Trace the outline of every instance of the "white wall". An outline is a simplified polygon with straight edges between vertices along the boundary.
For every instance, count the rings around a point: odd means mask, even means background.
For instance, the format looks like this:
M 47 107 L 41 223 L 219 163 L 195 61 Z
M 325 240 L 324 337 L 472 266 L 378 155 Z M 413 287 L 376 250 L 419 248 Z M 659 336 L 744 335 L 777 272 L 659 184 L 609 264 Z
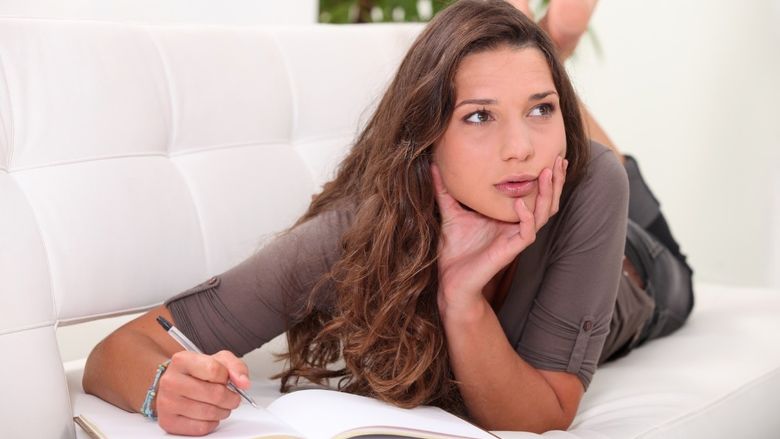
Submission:
M 619 147 L 637 156 L 645 176 L 660 199 L 675 234 L 696 270 L 696 280 L 744 285 L 780 287 L 780 178 L 776 169 L 780 153 L 780 49 L 780 0 L 735 1 L 665 0 L 651 2 L 636 0 L 601 0 L 592 23 L 604 49 L 602 58 L 594 54 L 593 45 L 585 39 L 569 67 L 579 91 Z
M 9 16 L 51 18 L 76 18 L 143 23 L 187 23 L 245 25 L 268 24 L 311 24 L 317 22 L 318 12 L 318 0 L 312 0 L 0 0 L 0 16 Z

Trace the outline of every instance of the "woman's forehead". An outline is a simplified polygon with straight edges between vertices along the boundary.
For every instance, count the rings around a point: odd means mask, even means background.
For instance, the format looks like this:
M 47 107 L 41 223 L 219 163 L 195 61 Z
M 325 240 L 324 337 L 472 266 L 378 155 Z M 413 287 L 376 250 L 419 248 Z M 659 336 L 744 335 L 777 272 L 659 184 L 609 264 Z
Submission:
M 508 46 L 502 46 L 498 48 L 482 51 L 467 55 L 460 64 L 455 76 L 455 88 L 459 98 L 472 98 L 477 96 L 464 96 L 483 93 L 499 93 L 504 94 L 511 91 L 515 91 L 521 94 L 531 94 L 536 93 L 541 89 L 555 89 L 554 83 L 547 60 L 542 52 L 534 47 L 515 48 Z M 489 96 L 478 96 L 482 98 Z

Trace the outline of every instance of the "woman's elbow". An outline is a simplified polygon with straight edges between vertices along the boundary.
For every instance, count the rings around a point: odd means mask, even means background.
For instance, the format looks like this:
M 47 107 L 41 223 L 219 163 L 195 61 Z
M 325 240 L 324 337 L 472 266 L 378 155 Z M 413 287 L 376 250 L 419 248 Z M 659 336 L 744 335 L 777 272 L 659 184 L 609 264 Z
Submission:
M 484 429 L 491 431 L 520 431 L 541 434 L 549 431 L 560 430 L 564 431 L 568 430 L 573 422 L 574 415 L 558 411 L 559 412 L 547 414 L 537 413 L 530 416 L 518 416 L 513 418 L 497 420 L 488 420 L 477 423 Z

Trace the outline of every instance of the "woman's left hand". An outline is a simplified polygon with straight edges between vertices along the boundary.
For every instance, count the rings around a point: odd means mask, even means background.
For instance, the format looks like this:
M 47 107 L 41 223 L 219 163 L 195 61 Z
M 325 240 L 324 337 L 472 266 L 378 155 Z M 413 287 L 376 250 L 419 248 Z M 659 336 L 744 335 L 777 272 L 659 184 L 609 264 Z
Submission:
M 566 173 L 567 161 L 558 156 L 552 168 L 544 168 L 538 178 L 538 192 L 533 213 L 528 209 L 520 197 L 515 200 L 514 208 L 519 218 L 519 223 L 504 222 L 487 217 L 477 212 L 464 209 L 447 191 L 443 184 L 437 164 L 431 164 L 431 171 L 436 193 L 436 200 L 442 216 L 442 228 L 438 251 L 438 268 L 439 278 L 438 305 L 442 313 L 465 311 L 473 308 L 474 304 L 483 299 L 482 289 L 499 271 L 511 263 L 518 254 L 534 242 L 536 234 L 559 209 L 560 198 Z

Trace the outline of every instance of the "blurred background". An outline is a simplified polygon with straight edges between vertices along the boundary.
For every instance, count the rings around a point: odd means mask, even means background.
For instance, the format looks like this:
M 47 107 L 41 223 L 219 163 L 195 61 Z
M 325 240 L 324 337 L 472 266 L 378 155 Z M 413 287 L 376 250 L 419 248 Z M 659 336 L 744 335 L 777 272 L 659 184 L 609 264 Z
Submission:
M 756 0 L 738 3 L 724 0 L 699 1 L 685 0 L 646 2 L 634 0 L 606 0 L 599 3 L 592 24 L 602 45 L 599 57 L 589 44 L 582 44 L 568 68 L 578 90 L 619 147 L 638 156 L 647 180 L 659 197 L 673 230 L 688 254 L 698 281 L 780 288 L 780 174 L 777 169 L 780 156 L 780 84 L 780 31 L 780 0 Z
M 446 6 L 451 1 L 441 0 L 320 0 L 318 19 L 320 23 L 361 23 L 384 22 L 421 22 L 428 21 L 434 15 Z

